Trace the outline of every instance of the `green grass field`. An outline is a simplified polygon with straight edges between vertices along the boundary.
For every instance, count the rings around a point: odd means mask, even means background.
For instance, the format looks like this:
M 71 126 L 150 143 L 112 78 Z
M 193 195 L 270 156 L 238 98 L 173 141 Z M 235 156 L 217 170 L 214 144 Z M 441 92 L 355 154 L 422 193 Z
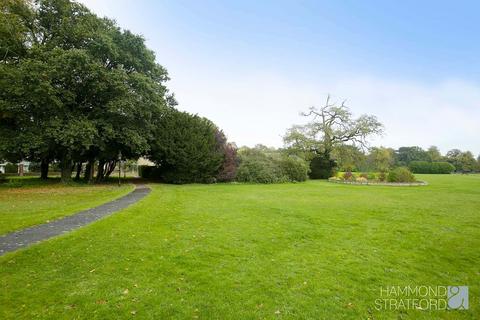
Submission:
M 321 319 L 478 319 L 480 314 L 480 175 L 418 176 L 429 182 L 428 186 L 412 187 L 350 186 L 318 181 L 294 184 L 262 185 L 152 185 L 153 192 L 140 202 L 121 212 L 76 231 L 0 258 L 0 319 Z M 466 311 L 430 311 L 420 310 L 398 311 L 376 311 L 374 302 L 380 295 L 380 288 L 394 285 L 469 285 L 470 309 Z
M 34 178 L 29 177 L 12 179 L 10 183 L 0 184 L 0 235 L 23 228 L 47 222 L 47 221 L 75 213 L 82 210 L 91 208 L 124 195 L 134 188 L 130 185 L 124 185 L 120 188 L 114 185 L 102 185 L 90 186 L 86 184 L 74 184 L 67 186 L 58 183 L 59 179 L 51 179 L 46 183 Z

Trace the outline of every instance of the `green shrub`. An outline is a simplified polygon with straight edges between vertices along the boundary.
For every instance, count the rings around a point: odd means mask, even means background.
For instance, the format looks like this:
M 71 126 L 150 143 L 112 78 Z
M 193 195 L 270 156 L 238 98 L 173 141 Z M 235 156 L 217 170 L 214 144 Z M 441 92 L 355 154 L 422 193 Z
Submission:
M 303 159 L 299 157 L 295 156 L 284 156 L 280 161 L 280 166 L 283 173 L 290 181 L 294 181 L 299 182 L 307 180 L 309 171 L 309 166 L 307 162 Z
M 239 166 L 236 173 L 236 178 L 237 182 L 265 183 L 296 182 L 305 181 L 308 176 L 309 167 L 306 161 L 299 157 L 290 155 L 286 155 L 276 150 L 263 147 L 258 147 L 254 148 L 242 148 L 238 150 Z
M 415 177 L 407 167 L 399 167 L 389 172 L 389 173 L 387 178 L 388 182 L 402 182 L 406 183 L 413 182 L 415 181 Z
M 385 182 L 387 178 L 387 174 L 384 172 L 380 172 L 378 176 L 378 180 L 382 182 Z
M 365 178 L 366 179 L 370 179 L 368 178 L 369 174 L 364 172 L 362 173 L 360 173 L 359 177 Z
M 273 161 L 266 156 L 264 157 L 247 157 L 241 154 L 240 159 L 240 164 L 237 173 L 236 177 L 237 181 L 242 182 L 265 183 L 273 183 L 284 182 L 288 180 L 286 176 L 282 174 L 280 167 Z
M 311 179 L 327 179 L 330 177 L 334 176 L 335 172 L 336 162 L 326 157 L 321 155 L 317 155 L 311 160 L 310 165 L 310 171 L 309 175 Z
M 446 162 L 433 162 L 432 165 L 432 173 L 439 174 L 449 174 L 455 171 L 455 167 L 450 163 Z
M 447 162 L 439 162 L 417 161 L 412 161 L 409 165 L 410 170 L 414 173 L 433 174 L 449 174 L 455 170 L 455 167 L 451 164 Z
M 367 179 L 370 180 L 375 180 L 377 177 L 375 173 L 371 172 L 367 174 Z

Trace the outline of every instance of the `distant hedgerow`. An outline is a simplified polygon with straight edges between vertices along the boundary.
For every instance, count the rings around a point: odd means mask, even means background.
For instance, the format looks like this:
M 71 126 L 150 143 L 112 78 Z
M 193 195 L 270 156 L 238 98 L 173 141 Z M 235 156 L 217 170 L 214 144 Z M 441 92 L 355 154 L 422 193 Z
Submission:
M 449 174 L 455 170 L 455 167 L 451 164 L 447 162 L 439 162 L 417 161 L 412 161 L 409 165 L 410 170 L 414 173 L 429 174 Z

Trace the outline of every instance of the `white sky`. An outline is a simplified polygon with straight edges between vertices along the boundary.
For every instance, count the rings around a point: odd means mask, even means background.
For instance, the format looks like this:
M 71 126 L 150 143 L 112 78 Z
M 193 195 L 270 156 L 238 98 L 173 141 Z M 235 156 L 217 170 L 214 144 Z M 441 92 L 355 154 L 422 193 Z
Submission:
M 382 145 L 396 148 L 416 145 L 426 148 L 435 144 L 444 153 L 453 148 L 472 151 L 476 156 L 480 154 L 480 84 L 457 78 L 444 77 L 435 79 L 384 76 L 367 70 L 335 72 L 335 64 L 324 73 L 310 72 L 302 68 L 297 72 L 289 72 L 281 65 L 277 68 L 249 64 L 250 60 L 237 54 L 227 55 L 228 51 L 209 51 L 209 43 L 196 44 L 188 42 L 188 38 L 176 41 L 178 30 L 153 21 L 154 13 L 148 12 L 148 8 L 139 1 L 83 0 L 82 2 L 99 15 L 116 19 L 119 25 L 146 36 L 148 46 L 156 52 L 158 62 L 168 69 L 171 79 L 167 85 L 174 92 L 179 103 L 178 108 L 207 117 L 224 130 L 230 140 L 242 145 L 252 146 L 259 143 L 277 147 L 282 146 L 282 135 L 289 126 L 306 121 L 298 114 L 311 106 L 321 106 L 329 92 L 337 102 L 347 98 L 347 104 L 355 115 L 366 113 L 376 115 L 385 126 L 385 135 L 372 141 L 372 145 Z M 215 40 L 215 35 L 209 34 L 209 40 Z M 295 60 L 286 62 L 295 65 Z

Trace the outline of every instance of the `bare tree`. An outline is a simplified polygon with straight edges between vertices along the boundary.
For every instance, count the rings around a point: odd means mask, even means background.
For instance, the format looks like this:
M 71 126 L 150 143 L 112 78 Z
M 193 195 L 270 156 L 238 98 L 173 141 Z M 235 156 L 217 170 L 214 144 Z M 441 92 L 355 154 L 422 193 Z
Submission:
M 284 137 L 284 141 L 287 147 L 305 154 L 309 154 L 313 157 L 320 155 L 327 159 L 331 159 L 331 154 L 335 146 L 343 144 L 352 144 L 364 149 L 368 147 L 367 138 L 373 135 L 379 135 L 383 133 L 383 126 L 374 115 L 362 115 L 355 120 L 350 110 L 343 101 L 340 105 L 332 103 L 329 95 L 324 106 L 319 108 L 312 107 L 306 112 L 301 114 L 312 119 L 307 125 L 301 126 L 296 125 L 289 129 Z

